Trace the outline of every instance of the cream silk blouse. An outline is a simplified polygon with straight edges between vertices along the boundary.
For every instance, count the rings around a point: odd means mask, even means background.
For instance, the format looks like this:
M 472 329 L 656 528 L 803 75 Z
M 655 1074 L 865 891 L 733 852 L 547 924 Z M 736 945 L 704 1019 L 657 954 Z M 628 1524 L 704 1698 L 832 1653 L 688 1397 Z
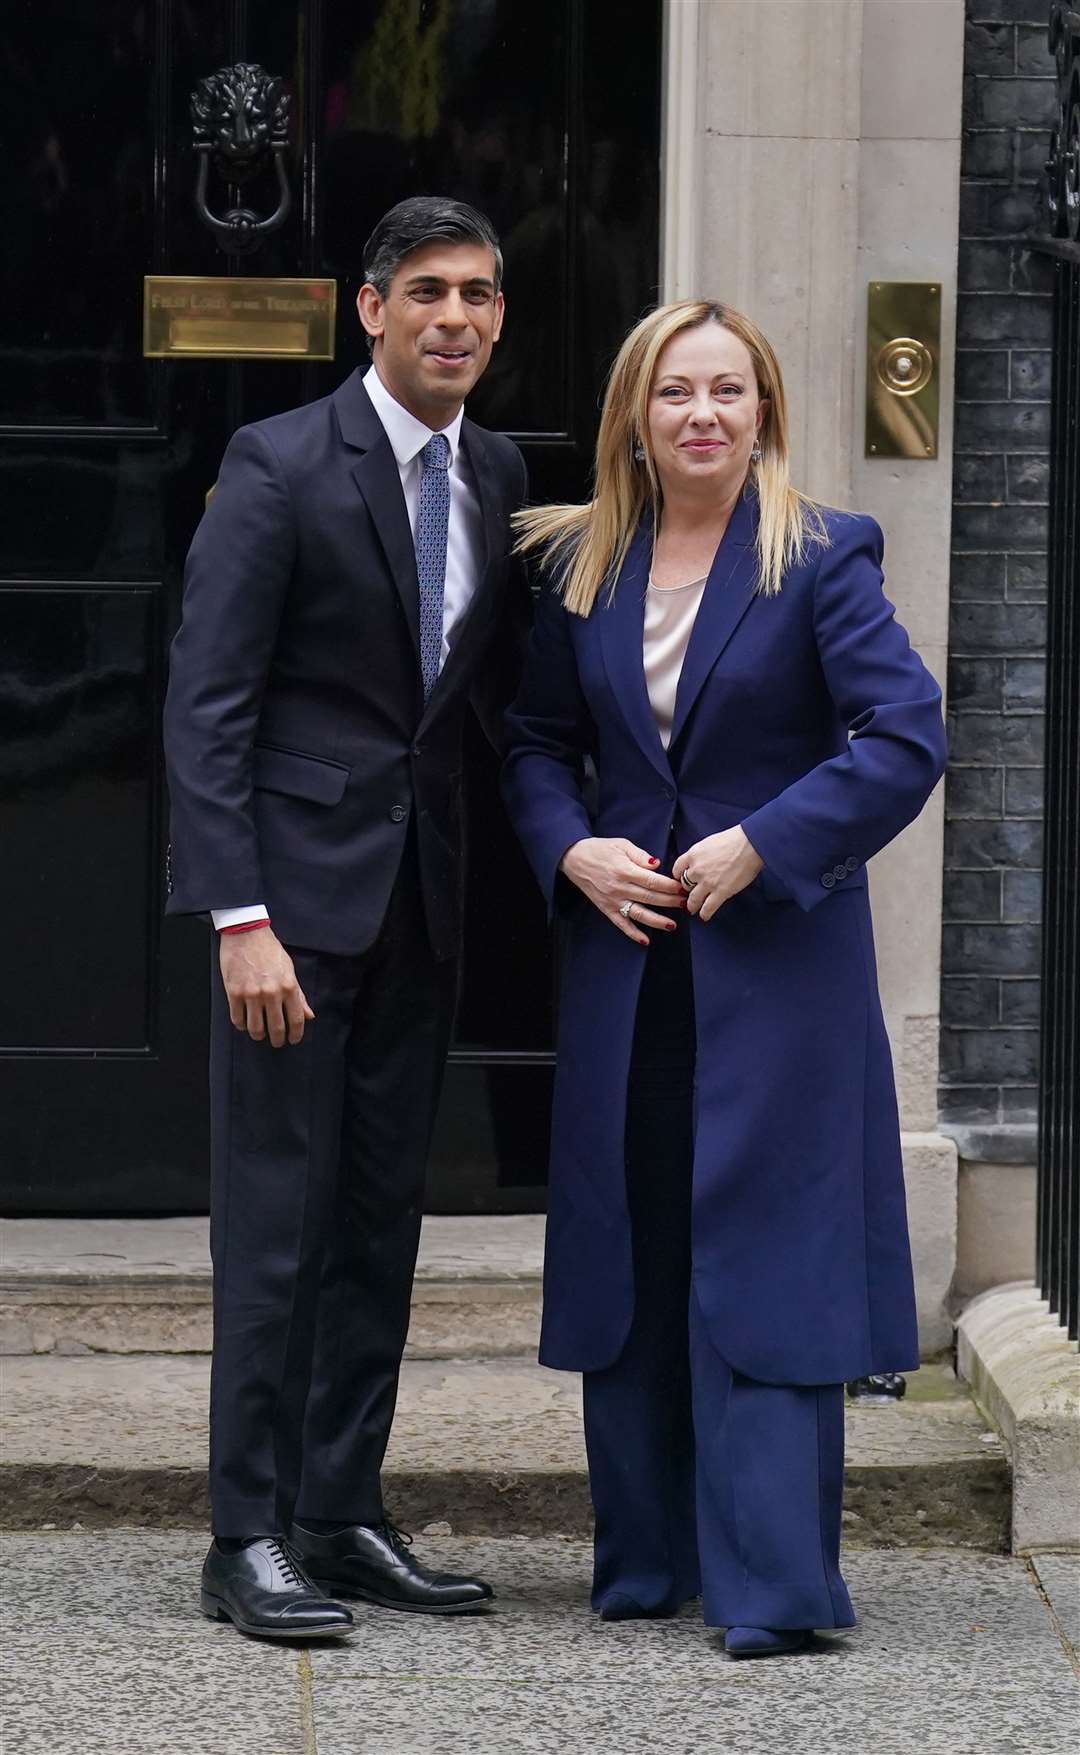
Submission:
M 649 699 L 664 749 L 668 748 L 679 679 L 689 639 L 707 581 L 703 577 L 680 586 L 659 589 L 649 580 L 645 602 L 643 660 Z

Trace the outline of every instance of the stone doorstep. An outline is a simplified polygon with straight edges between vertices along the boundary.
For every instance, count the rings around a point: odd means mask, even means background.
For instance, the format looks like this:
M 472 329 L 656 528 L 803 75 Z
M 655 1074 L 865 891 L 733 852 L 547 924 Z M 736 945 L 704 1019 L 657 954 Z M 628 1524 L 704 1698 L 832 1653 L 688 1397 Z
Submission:
M 205 1215 L 135 1219 L 0 1219 L 0 1269 L 5 1281 L 40 1278 L 104 1283 L 134 1278 L 142 1282 L 176 1277 L 206 1279 L 210 1278 L 209 1225 Z M 541 1215 L 467 1216 L 425 1216 L 416 1275 L 440 1281 L 532 1279 L 539 1271 L 542 1259 L 544 1219 Z
M 0 1220 L 0 1355 L 49 1354 L 185 1354 L 209 1352 L 211 1344 L 211 1271 L 206 1218 L 186 1217 L 136 1220 Z M 418 1262 L 407 1356 L 412 1358 L 499 1357 L 535 1354 L 539 1330 L 543 1217 L 530 1215 L 513 1217 L 426 1217 Z
M 205 1459 L 208 1361 L 202 1357 L 51 1357 L 6 1358 L 2 1368 L 7 1431 L 0 1469 L 0 1525 L 19 1528 L 146 1524 L 161 1527 L 205 1527 L 207 1515 Z M 384 1479 L 388 1505 L 397 1520 L 416 1531 L 435 1525 L 468 1535 L 556 1535 L 586 1538 L 591 1522 L 580 1412 L 580 1379 L 519 1360 L 407 1361 Z M 1003 1449 L 943 1367 L 925 1367 L 918 1395 L 891 1407 L 848 1407 L 844 1522 L 846 1539 L 853 1544 L 1001 1550 L 1008 1538 L 1009 1477 Z
M 211 1345 L 211 1270 L 206 1217 L 140 1219 L 0 1219 L 0 1357 L 33 1354 L 184 1354 L 209 1352 Z M 423 1224 L 406 1358 L 418 1359 L 535 1357 L 539 1333 L 544 1221 L 541 1215 L 495 1216 L 427 1216 Z M 924 1359 L 939 1356 L 952 1339 L 944 1300 L 952 1274 L 954 1237 L 945 1219 L 955 1204 L 955 1146 L 936 1135 L 904 1135 L 917 1271 L 920 1339 Z
M 209 1281 L 204 1285 L 159 1280 L 146 1287 L 31 1283 L 0 1285 L 0 1356 L 113 1354 L 138 1356 L 209 1354 L 212 1342 L 212 1313 Z M 418 1282 L 415 1288 L 406 1357 L 420 1359 L 535 1356 L 540 1328 L 540 1282 L 514 1284 Z

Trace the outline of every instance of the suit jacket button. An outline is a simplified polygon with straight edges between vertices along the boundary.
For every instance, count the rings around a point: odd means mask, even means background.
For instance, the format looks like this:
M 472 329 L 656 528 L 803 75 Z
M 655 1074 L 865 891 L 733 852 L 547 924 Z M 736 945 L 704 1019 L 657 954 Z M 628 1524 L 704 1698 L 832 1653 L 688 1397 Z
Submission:
M 824 871 L 820 877 L 820 881 L 823 887 L 830 891 L 835 886 L 836 880 L 833 871 Z
M 412 758 L 419 759 L 422 755 L 422 748 L 420 745 L 412 746 L 411 753 Z
M 847 870 L 846 865 L 842 863 L 838 863 L 833 869 L 833 876 L 838 881 L 843 880 L 847 875 Z
M 390 819 L 397 824 L 404 821 L 408 814 L 408 810 L 406 806 L 400 804 L 396 804 L 391 807 L 389 813 Z
M 845 867 L 848 874 L 854 873 L 859 868 L 859 861 L 855 856 L 851 855 L 845 859 Z

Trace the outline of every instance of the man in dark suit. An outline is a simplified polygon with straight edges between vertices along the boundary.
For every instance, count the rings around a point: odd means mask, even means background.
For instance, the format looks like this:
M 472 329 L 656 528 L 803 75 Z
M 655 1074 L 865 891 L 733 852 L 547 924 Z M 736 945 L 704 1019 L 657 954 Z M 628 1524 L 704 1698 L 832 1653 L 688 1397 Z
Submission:
M 182 625 L 173 648 L 164 729 L 172 812 L 170 913 L 210 913 L 220 942 L 211 1021 L 212 1209 L 215 1320 L 209 1458 L 214 1537 L 202 1574 L 202 1609 L 251 1633 L 279 1637 L 348 1632 L 353 1617 L 334 1595 L 431 1613 L 475 1609 L 493 1595 L 483 1581 L 435 1573 L 419 1563 L 384 1512 L 379 1477 L 395 1403 L 421 1219 L 424 1167 L 452 1022 L 460 919 L 462 724 L 470 700 L 493 740 L 514 685 L 528 617 L 525 576 L 508 562 L 509 518 L 525 497 L 524 461 L 513 443 L 462 418 L 463 399 L 486 367 L 503 322 L 500 246 L 487 219 L 459 202 L 421 196 L 395 206 L 367 241 L 358 309 L 374 358 L 328 398 L 237 431 L 188 557 Z

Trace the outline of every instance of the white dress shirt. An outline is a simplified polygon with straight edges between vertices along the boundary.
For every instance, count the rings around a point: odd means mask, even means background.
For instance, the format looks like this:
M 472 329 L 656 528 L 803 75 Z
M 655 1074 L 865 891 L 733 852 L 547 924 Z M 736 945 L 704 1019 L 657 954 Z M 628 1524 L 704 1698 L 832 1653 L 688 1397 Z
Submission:
M 450 499 L 443 611 L 443 630 L 440 671 L 449 652 L 452 633 L 463 617 L 477 589 L 484 550 L 482 513 L 477 491 L 460 442 L 463 409 L 442 432 L 450 447 L 449 483 Z M 391 396 L 373 364 L 363 378 L 363 384 L 390 442 L 397 464 L 410 525 L 415 539 L 422 469 L 421 452 L 434 433 Z M 269 918 L 265 905 L 256 904 L 213 911 L 211 916 L 215 929 Z

